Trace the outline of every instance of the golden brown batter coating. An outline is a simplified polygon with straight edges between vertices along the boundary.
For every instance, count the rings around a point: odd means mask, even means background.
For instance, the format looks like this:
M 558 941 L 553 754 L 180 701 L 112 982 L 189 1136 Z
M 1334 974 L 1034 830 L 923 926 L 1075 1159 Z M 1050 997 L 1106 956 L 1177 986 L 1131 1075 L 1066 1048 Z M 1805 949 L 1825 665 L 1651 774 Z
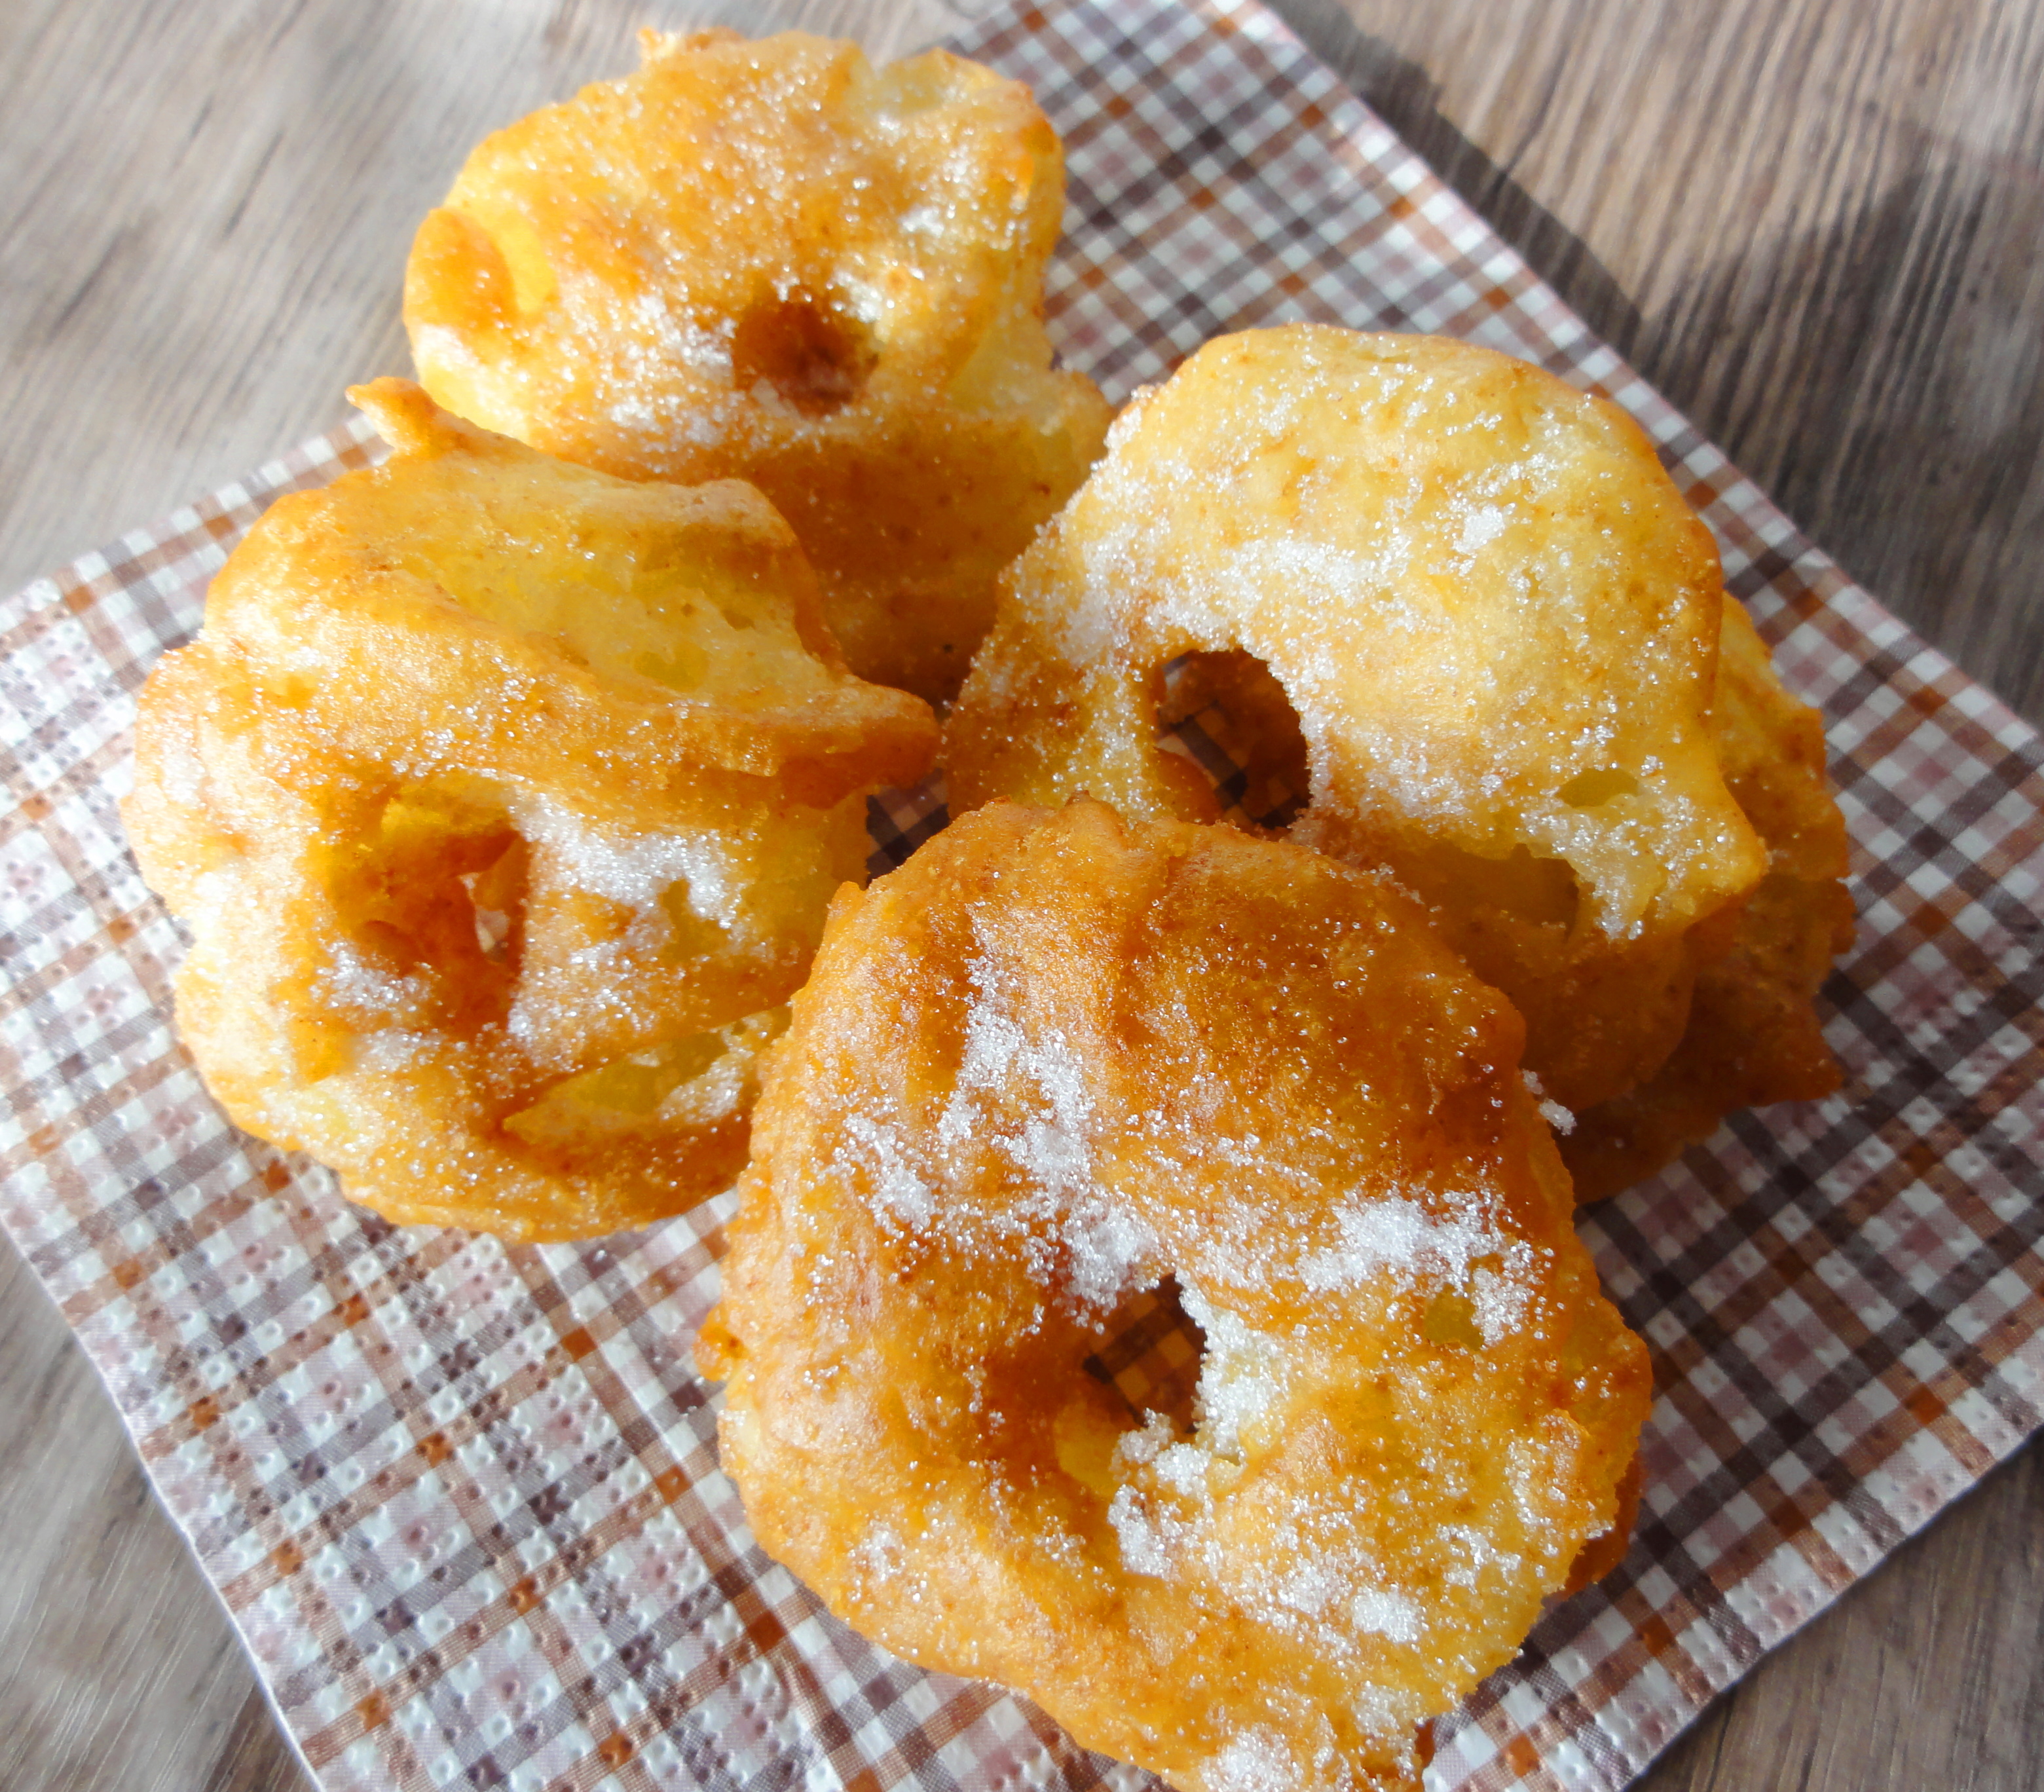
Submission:
M 822 582 L 826 614 L 855 672 L 937 699 L 952 694 L 992 614 L 994 578 L 1078 485 L 1103 440 L 1107 407 L 1082 375 L 1055 371 L 1040 314 L 1044 271 L 1058 232 L 1064 186 L 1059 141 L 1024 87 L 939 50 L 875 71 L 855 46 L 793 33 L 753 43 L 716 31 L 686 37 L 647 33 L 643 69 L 536 113 L 483 141 L 417 235 L 406 278 L 405 317 L 422 382 L 449 409 L 549 451 L 617 474 L 691 482 L 736 475 L 759 486 L 793 525 Z
M 1220 827 L 1120 821 L 1097 803 L 1051 813 L 999 804 L 962 818 L 868 892 L 841 894 L 789 1032 L 770 1055 L 720 1306 L 698 1345 L 705 1371 L 727 1380 L 721 1448 L 760 1540 L 859 1629 L 912 1660 L 1023 1689 L 1082 1742 L 1162 1773 L 1184 1792 L 1418 1786 L 1417 1729 L 1508 1658 L 1585 1547 L 1616 1524 L 1650 1390 L 1646 1352 L 1600 1294 L 1553 1142 L 1518 1070 L 1518 1017 L 1458 963 L 1404 891 L 1318 855 Z M 1204 1337 L 1197 1429 L 1136 1419 L 1082 1366 L 1123 1298 L 1170 1276 Z
M 1729 950 L 1698 972 L 1687 1031 L 1675 1052 L 1655 1075 L 1626 1094 L 1582 1113 L 1561 1145 L 1581 1202 L 1604 1198 L 1654 1172 L 1689 1144 L 1707 1138 L 1725 1115 L 1742 1107 L 1820 1098 L 1838 1087 L 1839 1071 L 1819 1028 L 1814 999 L 1835 959 L 1852 944 L 1854 913 L 1844 883 L 1849 851 L 1844 821 L 1827 786 L 1821 716 L 1785 690 L 1743 607 L 1727 600 L 1712 728 L 1730 787 L 1770 852 L 1769 871 L 1739 916 Z
M 936 746 L 935 721 L 919 699 L 852 679 L 820 624 L 813 580 L 788 529 L 757 493 L 734 482 L 691 490 L 624 482 L 555 460 L 440 413 L 417 386 L 384 380 L 355 394 L 398 452 L 386 465 L 274 505 L 214 580 L 202 636 L 154 672 L 139 704 L 136 787 L 125 816 L 143 871 L 194 936 L 178 986 L 179 1028 L 213 1092 L 239 1125 L 336 1169 L 349 1195 L 402 1222 L 449 1222 L 526 1238 L 590 1235 L 644 1223 L 725 1185 L 743 1161 L 755 1060 L 806 972 L 832 890 L 864 871 L 864 791 L 920 775 Z
M 1663 1061 L 1682 1036 L 1696 967 L 1721 951 L 1738 908 L 1765 871 L 1765 852 L 1724 783 L 1709 729 L 1722 599 L 1715 548 L 1630 419 L 1529 364 L 1456 341 L 1300 325 L 1218 339 L 1125 411 L 1088 483 L 1005 577 L 996 626 L 977 659 L 948 729 L 952 802 L 1053 801 L 1085 790 L 1133 815 L 1211 815 L 1202 792 L 1156 740 L 1162 669 L 1185 654 L 1244 662 L 1295 709 L 1311 798 L 1291 836 L 1360 865 L 1385 865 L 1430 902 L 1470 966 L 1508 994 L 1527 1021 L 1527 1058 L 1556 1100 L 1577 1109 L 1618 1094 Z

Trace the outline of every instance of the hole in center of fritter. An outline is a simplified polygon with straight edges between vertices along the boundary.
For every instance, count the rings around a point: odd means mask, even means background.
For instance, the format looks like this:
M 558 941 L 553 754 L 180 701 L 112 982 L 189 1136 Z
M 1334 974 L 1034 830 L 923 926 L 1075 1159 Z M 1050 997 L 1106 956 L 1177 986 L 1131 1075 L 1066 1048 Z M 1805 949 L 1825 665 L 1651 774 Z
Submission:
M 1246 651 L 1190 652 L 1171 661 L 1162 670 L 1158 713 L 1159 744 L 1174 756 L 1189 762 L 1211 786 L 1224 820 L 1277 831 L 1288 828 L 1309 798 L 1310 779 L 1306 745 L 1298 715 L 1283 686 L 1266 663 Z
M 330 894 L 345 931 L 375 970 L 431 990 L 426 999 L 443 1024 L 466 1029 L 502 1016 L 517 971 L 525 898 L 528 855 L 496 792 L 480 780 L 454 775 L 407 785 L 391 793 L 363 829 L 334 852 L 328 877 Z
M 763 381 L 795 410 L 810 417 L 826 415 L 852 402 L 863 389 L 878 360 L 878 349 L 866 325 L 824 299 L 800 290 L 755 306 L 739 321 L 732 339 L 733 379 L 740 390 L 750 390 Z
M 1128 1296 L 1107 1319 L 1102 1344 L 1085 1360 L 1085 1371 L 1116 1391 L 1128 1409 L 1132 1425 L 1141 1425 L 1151 1413 L 1162 1413 L 1181 1436 L 1192 1432 L 1205 1340 L 1201 1329 L 1184 1310 L 1179 1283 L 1168 1275 L 1159 1285 Z

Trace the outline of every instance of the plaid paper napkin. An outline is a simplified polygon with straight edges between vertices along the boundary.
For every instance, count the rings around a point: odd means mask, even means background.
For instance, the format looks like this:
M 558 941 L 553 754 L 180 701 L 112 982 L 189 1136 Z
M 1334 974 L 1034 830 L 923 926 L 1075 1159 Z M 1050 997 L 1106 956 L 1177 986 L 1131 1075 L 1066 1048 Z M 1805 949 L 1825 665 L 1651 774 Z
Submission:
M 106 1377 L 160 1493 L 226 1603 L 298 1748 L 328 1792 L 401 1787 L 1078 1788 L 1144 1779 L 1081 1753 L 1023 1702 L 901 1665 L 847 1631 L 755 1548 L 716 1459 L 710 1397 L 690 1368 L 692 1334 L 713 1299 L 724 1200 L 636 1236 L 521 1250 L 452 1232 L 396 1229 L 340 1202 L 325 1175 L 236 1134 L 212 1108 L 168 1026 L 176 931 L 137 880 L 118 823 L 133 693 L 153 659 L 196 629 L 206 579 L 270 498 L 368 459 L 360 429 L 348 429 L 24 592 L 0 610 L 10 791 L 0 866 L 7 990 L 0 1006 L 0 1215 Z M 1855 854 L 1859 943 L 1826 990 L 1847 1086 L 1829 1102 L 1738 1117 L 1704 1149 L 1583 1222 L 1612 1294 L 1654 1348 L 1660 1394 L 1646 1439 L 1647 1493 L 1631 1558 L 1602 1586 L 1559 1607 L 1443 1731 L 1432 1786 L 1618 1787 L 1712 1698 L 2012 1450 L 2044 1419 L 2044 1138 L 2039 940 L 2044 844 L 2038 736 L 1845 579 L 1285 32 L 1250 0 L 1082 0 L 1009 10 L 974 26 L 957 47 L 1030 83 L 1066 139 L 1072 207 L 1050 305 L 1062 351 L 1120 398 L 1214 333 L 1293 317 L 1457 334 L 1533 359 L 1631 410 L 1719 536 L 1731 588 L 1750 603 L 1790 684 L 1823 706 Z M 942 822 L 927 791 L 874 806 L 877 858 L 891 863 Z

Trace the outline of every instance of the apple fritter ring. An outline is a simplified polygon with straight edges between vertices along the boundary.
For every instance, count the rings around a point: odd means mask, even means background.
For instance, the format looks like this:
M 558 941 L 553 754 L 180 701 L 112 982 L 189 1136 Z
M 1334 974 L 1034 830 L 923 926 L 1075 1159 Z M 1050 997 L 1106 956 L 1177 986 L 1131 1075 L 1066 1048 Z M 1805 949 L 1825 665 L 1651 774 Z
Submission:
M 996 618 L 948 725 L 950 793 L 959 807 L 1000 797 L 1044 803 L 1085 790 L 1131 814 L 1211 819 L 1216 809 L 1203 779 L 1157 740 L 1166 667 L 1188 661 L 1262 732 L 1262 755 L 1310 786 L 1291 837 L 1363 866 L 1385 866 L 1429 902 L 1469 963 L 1512 998 L 1528 1024 L 1527 1059 L 1554 1098 L 1575 1110 L 1619 1094 L 1666 1059 L 1683 1034 L 1696 967 L 1718 952 L 1768 860 L 1721 773 L 1709 726 L 1723 598 L 1714 546 L 1629 418 L 1532 366 L 1458 341 L 1301 325 L 1219 338 L 1125 410 L 1088 483 L 1005 577 Z
M 937 699 L 951 696 L 991 616 L 995 577 L 1077 486 L 1102 444 L 1108 409 L 1082 375 L 1055 371 L 1040 312 L 1045 267 L 1059 229 L 1064 180 L 1058 139 L 1024 86 L 939 50 L 874 70 L 855 45 L 793 33 L 755 42 L 714 32 L 674 37 L 647 33 L 643 68 L 536 113 L 481 143 L 417 234 L 406 274 L 405 313 L 421 381 L 442 404 L 494 429 L 613 474 L 691 482 L 733 475 L 757 484 L 792 525 L 821 579 L 826 614 L 855 672 Z
M 962 818 L 866 892 L 841 892 L 789 1031 L 770 1053 L 719 1306 L 697 1345 L 705 1372 L 726 1381 L 720 1449 L 761 1542 L 859 1630 L 920 1663 L 1020 1688 L 1089 1746 L 1157 1771 L 1185 1792 L 1419 1786 L 1419 1728 L 1509 1656 L 1587 1546 L 1616 1525 L 1650 1394 L 1646 1351 L 1600 1294 L 1553 1141 L 1519 1070 L 1519 1018 L 1453 958 L 1416 902 L 1387 879 L 1225 827 L 1132 821 L 1083 800 L 1056 813 L 999 803 Z M 1193 1420 L 1135 1415 L 1085 1367 L 1127 1298 L 1171 1282 L 1204 1336 Z
M 587 1235 L 643 1224 L 728 1184 L 743 1161 L 756 1060 L 806 971 L 832 890 L 864 875 L 864 791 L 920 775 L 936 746 L 935 720 L 919 699 L 852 679 L 820 621 L 813 582 L 789 529 L 756 492 L 733 482 L 690 490 L 622 481 L 559 462 L 445 416 L 414 386 L 386 380 L 355 394 L 398 452 L 388 463 L 275 505 L 212 584 L 202 635 L 154 671 L 139 703 L 136 786 L 125 816 L 143 872 L 193 934 L 177 989 L 179 1025 L 212 1090 L 240 1125 L 335 1168 L 349 1195 L 398 1221 L 455 1223 L 523 1239 Z

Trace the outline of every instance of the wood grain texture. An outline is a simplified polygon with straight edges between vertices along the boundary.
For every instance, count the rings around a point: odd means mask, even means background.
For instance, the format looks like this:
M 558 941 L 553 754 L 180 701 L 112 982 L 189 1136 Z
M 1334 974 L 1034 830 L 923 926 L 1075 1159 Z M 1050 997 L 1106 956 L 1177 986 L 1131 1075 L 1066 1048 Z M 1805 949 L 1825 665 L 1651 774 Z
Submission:
M 2033 721 L 2044 720 L 2044 9 L 2028 0 L 1727 0 L 1709 6 L 1568 0 L 1280 0 L 1279 9 L 1575 308 L 1858 579 Z
M 1278 0 L 1279 9 L 1581 311 L 1859 578 L 2034 719 L 2044 718 L 2044 0 Z M 801 24 L 859 35 L 878 54 L 929 39 L 980 0 L 761 0 L 717 7 L 564 0 L 6 0 L 0 32 L 10 102 L 0 131 L 0 589 L 13 586 L 227 480 L 342 417 L 344 383 L 406 366 L 396 306 L 405 244 L 474 137 L 586 79 L 627 67 L 639 23 Z M 69 1333 L 10 1252 L 0 1252 L 0 1516 L 10 1571 L 0 1593 L 0 1785 L 12 1792 L 298 1792 L 310 1785 L 275 1728 L 224 1617 L 147 1490 L 117 1421 Z M 2034 1446 L 1742 1683 L 1646 1779 L 1652 1792 L 2039 1792 L 2044 1774 L 2044 1458 Z
M 69 1332 L 12 1249 L 0 1249 L 0 1524 L 4 1522 L 8 1573 L 0 1584 L 0 1786 L 22 1792 L 187 1792 L 194 1787 L 291 1790 L 309 1786 L 284 1742 L 223 1611 L 199 1577 L 175 1527 L 156 1505 L 113 1406 Z
M 404 258 L 417 221 L 442 196 L 472 142 L 541 104 L 636 64 L 637 28 L 726 23 L 757 32 L 793 25 L 859 37 L 878 56 L 936 38 L 964 9 L 935 0 L 739 0 L 650 7 L 633 0 L 7 0 L 0 8 L 0 67 L 8 71 L 9 110 L 0 130 L 0 590 L 19 585 L 245 472 L 348 415 L 346 384 L 410 367 L 398 313 Z

